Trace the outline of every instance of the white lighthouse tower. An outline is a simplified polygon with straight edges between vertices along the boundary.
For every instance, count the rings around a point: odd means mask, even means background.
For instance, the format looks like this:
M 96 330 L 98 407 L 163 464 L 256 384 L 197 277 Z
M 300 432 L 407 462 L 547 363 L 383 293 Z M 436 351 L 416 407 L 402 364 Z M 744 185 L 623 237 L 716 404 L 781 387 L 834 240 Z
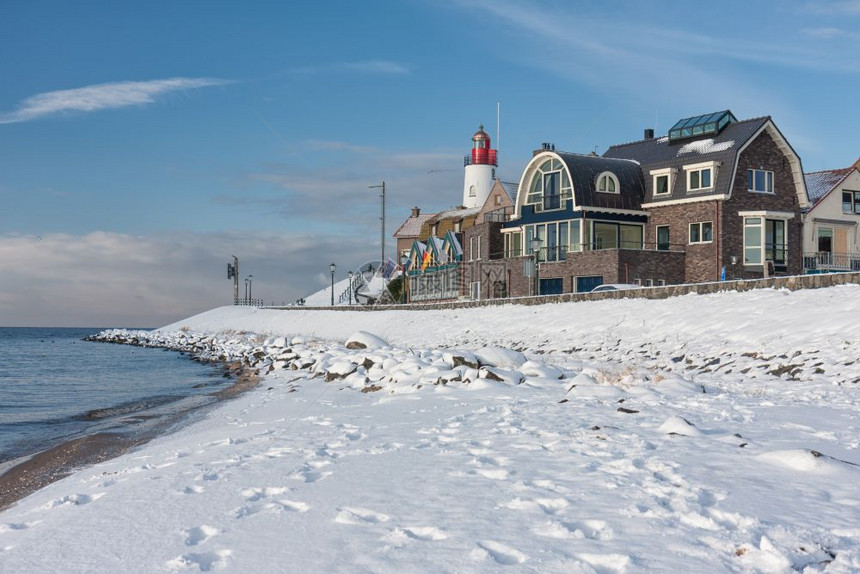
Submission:
M 481 207 L 489 195 L 495 179 L 495 170 L 497 166 L 497 155 L 496 150 L 492 149 L 489 135 L 485 132 L 481 124 L 478 130 L 471 138 L 472 144 L 471 154 L 464 157 L 465 170 L 463 198 L 462 205 L 467 208 Z

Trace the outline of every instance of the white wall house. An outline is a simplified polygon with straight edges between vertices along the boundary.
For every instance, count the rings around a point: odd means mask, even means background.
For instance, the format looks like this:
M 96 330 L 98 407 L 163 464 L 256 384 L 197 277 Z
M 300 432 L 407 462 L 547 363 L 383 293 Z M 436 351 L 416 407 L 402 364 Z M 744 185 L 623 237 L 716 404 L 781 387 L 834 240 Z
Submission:
M 805 177 L 811 206 L 803 215 L 803 239 L 804 267 L 807 272 L 818 272 L 852 270 L 860 270 L 860 160 L 852 166 L 847 168 L 807 173 Z

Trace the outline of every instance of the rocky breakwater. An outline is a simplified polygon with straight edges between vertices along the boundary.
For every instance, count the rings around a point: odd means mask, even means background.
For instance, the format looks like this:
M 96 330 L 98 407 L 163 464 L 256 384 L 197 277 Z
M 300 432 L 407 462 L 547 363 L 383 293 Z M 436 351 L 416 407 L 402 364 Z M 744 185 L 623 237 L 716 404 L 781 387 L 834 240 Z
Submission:
M 397 348 L 374 334 L 359 331 L 343 342 L 309 339 L 299 336 L 271 336 L 242 332 L 200 333 L 188 331 L 137 331 L 114 329 L 91 336 L 90 340 L 148 347 L 158 347 L 187 353 L 196 361 L 221 362 L 230 370 L 261 375 L 282 371 L 301 371 L 329 382 L 338 381 L 363 392 L 386 390 L 399 392 L 431 385 L 480 387 L 488 384 L 517 385 L 526 382 L 536 383 L 541 381 L 559 384 L 579 373 L 534 360 L 529 360 L 520 351 L 492 346 L 471 350 Z

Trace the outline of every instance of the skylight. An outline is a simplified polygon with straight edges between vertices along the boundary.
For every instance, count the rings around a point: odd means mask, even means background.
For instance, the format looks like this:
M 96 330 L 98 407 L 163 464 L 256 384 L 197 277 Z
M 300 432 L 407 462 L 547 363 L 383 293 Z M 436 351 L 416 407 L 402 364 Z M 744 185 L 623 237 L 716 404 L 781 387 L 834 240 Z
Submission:
M 669 131 L 669 141 L 671 142 L 708 134 L 719 134 L 726 125 L 737 120 L 729 110 L 723 111 L 679 120 Z

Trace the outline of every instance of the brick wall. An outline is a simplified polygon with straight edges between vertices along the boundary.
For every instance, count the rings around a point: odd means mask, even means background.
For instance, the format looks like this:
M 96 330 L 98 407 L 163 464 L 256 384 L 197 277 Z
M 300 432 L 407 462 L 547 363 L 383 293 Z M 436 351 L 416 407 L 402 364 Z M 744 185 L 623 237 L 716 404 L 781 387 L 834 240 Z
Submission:
M 646 231 L 646 245 L 656 246 L 656 226 L 670 225 L 670 235 L 669 240 L 671 249 L 682 250 L 686 252 L 684 275 L 680 280 L 672 283 L 697 282 L 719 280 L 718 246 L 720 225 L 720 202 L 714 200 L 683 204 L 655 207 L 649 210 L 650 216 Z M 690 223 L 712 222 L 713 226 L 714 241 L 708 243 L 690 244 Z
M 741 211 L 759 211 L 764 210 L 790 212 L 794 213 L 794 218 L 786 222 L 788 275 L 792 275 L 802 273 L 802 224 L 793 175 L 787 158 L 767 132 L 763 133 L 745 149 L 739 158 L 731 198 L 724 202 L 722 258 L 727 268 L 727 277 L 746 278 L 762 277 L 761 268 L 743 268 L 743 220 L 737 213 Z M 774 171 L 774 194 L 748 192 L 747 172 L 748 169 L 761 169 Z M 738 257 L 739 265 L 731 266 L 732 255 Z

